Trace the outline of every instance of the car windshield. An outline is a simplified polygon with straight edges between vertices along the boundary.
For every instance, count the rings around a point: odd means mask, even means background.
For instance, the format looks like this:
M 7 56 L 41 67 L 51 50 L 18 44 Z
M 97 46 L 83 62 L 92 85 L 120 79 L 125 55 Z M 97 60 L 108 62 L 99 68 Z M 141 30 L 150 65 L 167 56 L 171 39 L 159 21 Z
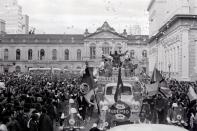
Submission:
M 127 86 L 123 86 L 121 92 L 122 95 L 131 95 L 132 94 L 131 87 Z M 106 89 L 106 95 L 114 95 L 116 90 L 116 86 L 108 86 Z

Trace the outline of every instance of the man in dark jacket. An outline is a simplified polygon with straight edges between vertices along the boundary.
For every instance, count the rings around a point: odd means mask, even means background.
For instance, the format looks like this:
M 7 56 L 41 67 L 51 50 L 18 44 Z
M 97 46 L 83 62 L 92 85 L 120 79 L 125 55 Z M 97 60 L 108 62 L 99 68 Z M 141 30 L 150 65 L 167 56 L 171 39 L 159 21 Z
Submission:
M 50 118 L 46 113 L 46 109 L 44 108 L 43 107 L 42 111 L 39 121 L 39 131 L 53 131 L 53 126 L 52 122 Z
M 82 95 L 80 92 L 79 97 L 77 97 L 78 107 L 79 113 L 82 117 L 83 120 L 85 120 L 86 112 L 87 108 L 89 105 L 84 96 L 83 97 L 83 93 Z
M 29 131 L 38 131 L 38 121 L 37 123 L 38 119 L 38 115 L 35 113 L 33 113 L 29 122 L 28 121 L 28 125 Z

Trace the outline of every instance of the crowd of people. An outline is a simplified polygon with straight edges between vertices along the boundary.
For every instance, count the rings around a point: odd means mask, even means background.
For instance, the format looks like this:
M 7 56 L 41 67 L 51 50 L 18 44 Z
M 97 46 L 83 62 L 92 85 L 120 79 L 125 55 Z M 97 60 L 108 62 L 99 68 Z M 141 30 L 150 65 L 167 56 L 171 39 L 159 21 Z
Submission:
M 79 85 L 80 80 L 79 76 L 68 75 L 62 79 L 57 79 L 57 77 L 52 77 L 47 73 L 36 73 L 31 73 L 19 75 L 15 73 L 0 74 L 0 78 L 1 82 L 5 83 L 5 88 L 0 89 L 0 129 L 6 127 L 8 131 L 55 131 L 56 124 L 60 122 L 60 118 L 63 113 L 66 117 L 68 115 L 68 111 L 69 99 L 75 100 L 78 104 L 79 108 L 84 108 L 79 111 L 84 121 L 86 116 L 85 116 L 87 108 L 90 107 L 87 102 L 81 101 L 80 96 L 82 96 L 79 89 L 80 83 Z
M 160 92 L 155 95 L 146 97 L 143 102 L 144 107 L 141 109 L 143 110 L 141 116 L 144 120 L 148 120 L 152 123 L 169 124 L 180 124 L 178 125 L 184 127 L 193 131 L 197 130 L 197 110 L 196 99 L 190 100 L 188 96 L 189 92 L 189 88 L 195 89 L 194 90 L 196 94 L 197 92 L 197 84 L 194 82 L 186 82 L 182 81 L 182 82 L 175 80 L 166 80 L 164 83 L 170 91 L 171 95 L 169 96 L 165 95 L 165 93 Z
M 83 121 L 87 120 L 87 116 L 91 117 L 94 104 L 92 105 L 86 101 L 83 95 L 80 91 L 80 87 L 81 77 L 77 76 L 69 75 L 62 77 L 65 79 L 61 79 L 56 77 L 52 77 L 48 74 L 35 72 L 37 73 L 30 73 L 19 75 L 14 73 L 10 73 L 0 74 L 0 80 L 5 83 L 5 88 L 0 89 L 0 130 L 7 131 L 42 131 L 46 130 L 50 131 L 54 131 L 57 123 L 63 124 L 60 119 L 63 113 L 66 117 L 69 113 L 68 107 L 71 99 L 75 101 L 71 103 L 77 103 L 77 109 L 80 115 L 81 120 Z M 148 120 L 150 123 L 171 124 L 176 120 L 180 120 L 184 122 L 183 128 L 184 127 L 193 131 L 197 131 L 197 112 L 196 99 L 191 101 L 188 97 L 188 91 L 191 86 L 197 94 L 197 83 L 193 82 L 182 82 L 174 80 L 166 80 L 165 84 L 170 90 L 172 94 L 170 97 L 164 95 L 166 94 L 159 93 L 153 96 L 145 96 L 143 103 L 142 109 L 140 115 L 140 119 Z

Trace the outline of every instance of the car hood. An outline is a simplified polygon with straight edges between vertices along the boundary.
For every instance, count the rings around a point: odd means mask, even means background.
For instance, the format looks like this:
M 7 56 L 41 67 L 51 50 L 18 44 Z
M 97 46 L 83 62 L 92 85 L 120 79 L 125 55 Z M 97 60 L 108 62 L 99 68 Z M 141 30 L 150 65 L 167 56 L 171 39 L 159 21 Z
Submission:
M 133 125 L 129 124 L 131 125 L 125 125 L 117 126 L 106 131 L 189 131 L 185 129 L 180 127 L 170 125 L 156 124 L 131 124 Z

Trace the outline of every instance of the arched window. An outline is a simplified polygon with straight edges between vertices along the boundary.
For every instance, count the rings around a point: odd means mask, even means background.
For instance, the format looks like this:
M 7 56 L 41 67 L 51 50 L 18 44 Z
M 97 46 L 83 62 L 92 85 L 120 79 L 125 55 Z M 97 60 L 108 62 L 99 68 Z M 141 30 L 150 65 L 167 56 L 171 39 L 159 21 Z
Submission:
M 52 51 L 52 60 L 57 60 L 57 51 L 58 50 L 54 49 Z
M 135 52 L 136 51 L 132 50 L 130 52 L 130 58 L 134 58 L 135 54 Z
M 90 59 L 95 59 L 96 57 L 96 45 L 92 44 L 90 47 Z
M 16 60 L 20 60 L 21 52 L 20 54 L 20 49 L 17 49 L 16 52 Z
M 8 49 L 5 49 L 4 52 L 4 60 L 8 60 L 8 56 L 9 52 Z
M 65 58 L 63 59 L 68 60 L 69 60 L 69 50 L 67 48 L 65 51 Z
M 102 49 L 102 53 L 105 54 L 109 54 L 111 49 L 111 48 L 107 42 L 106 41 L 103 45 Z
M 145 59 L 147 56 L 147 50 L 143 50 L 142 55 Z
M 79 48 L 77 51 L 77 60 L 81 60 L 81 50 Z
M 17 73 L 21 72 L 21 67 L 20 66 L 16 66 L 15 70 Z
M 46 50 L 42 49 L 40 51 L 40 60 L 44 60 L 45 55 L 45 51 Z
M 28 52 L 28 60 L 32 60 L 32 53 L 33 53 L 32 49 L 29 49 Z

